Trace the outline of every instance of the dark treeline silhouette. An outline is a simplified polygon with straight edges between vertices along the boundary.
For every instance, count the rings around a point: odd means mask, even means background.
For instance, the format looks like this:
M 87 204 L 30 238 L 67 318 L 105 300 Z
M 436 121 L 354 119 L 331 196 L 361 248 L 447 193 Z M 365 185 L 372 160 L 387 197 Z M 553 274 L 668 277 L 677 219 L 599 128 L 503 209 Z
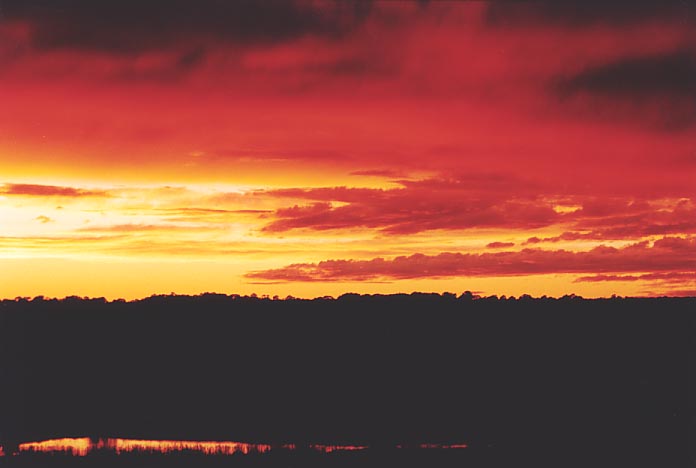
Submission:
M 0 443 L 10 451 L 20 442 L 63 437 L 109 437 L 192 440 L 226 440 L 274 444 L 291 443 L 366 444 L 372 453 L 387 453 L 394 444 L 439 443 L 468 443 L 468 454 L 487 466 L 689 466 L 689 429 L 695 405 L 689 398 L 689 383 L 694 384 L 694 341 L 696 302 L 695 298 L 613 299 L 587 300 L 573 296 L 554 299 L 475 297 L 468 293 L 460 296 L 429 294 L 366 296 L 347 294 L 337 299 L 285 300 L 212 294 L 196 296 L 156 296 L 132 302 L 72 297 L 60 300 L 22 299 L 0 301 Z

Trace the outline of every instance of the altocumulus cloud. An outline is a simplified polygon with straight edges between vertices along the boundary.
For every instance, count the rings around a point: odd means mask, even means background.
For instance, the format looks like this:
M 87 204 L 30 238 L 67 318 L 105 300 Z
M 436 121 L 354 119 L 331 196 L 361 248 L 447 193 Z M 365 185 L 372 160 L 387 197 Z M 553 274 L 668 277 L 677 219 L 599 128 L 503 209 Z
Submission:
M 329 260 L 316 263 L 298 263 L 275 269 L 247 273 L 248 278 L 272 281 L 362 281 L 378 279 L 395 279 L 434 278 L 464 276 L 508 276 L 559 273 L 597 273 L 658 272 L 692 272 L 696 263 L 696 237 L 664 237 L 652 243 L 645 241 L 632 244 L 622 248 L 599 246 L 587 251 L 528 249 L 490 253 L 455 253 L 447 252 L 436 255 L 415 254 L 391 259 L 377 258 L 369 260 Z

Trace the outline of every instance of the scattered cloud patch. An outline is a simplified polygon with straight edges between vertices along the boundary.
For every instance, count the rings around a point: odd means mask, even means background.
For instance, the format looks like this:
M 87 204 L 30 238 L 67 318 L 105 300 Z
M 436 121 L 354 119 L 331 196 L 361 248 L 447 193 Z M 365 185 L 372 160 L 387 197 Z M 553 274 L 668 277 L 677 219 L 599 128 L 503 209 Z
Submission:
M 71 187 L 33 184 L 13 184 L 9 183 L 0 187 L 0 194 L 7 195 L 30 196 L 43 196 L 47 197 L 51 196 L 58 197 L 105 197 L 109 195 L 106 191 L 82 189 Z

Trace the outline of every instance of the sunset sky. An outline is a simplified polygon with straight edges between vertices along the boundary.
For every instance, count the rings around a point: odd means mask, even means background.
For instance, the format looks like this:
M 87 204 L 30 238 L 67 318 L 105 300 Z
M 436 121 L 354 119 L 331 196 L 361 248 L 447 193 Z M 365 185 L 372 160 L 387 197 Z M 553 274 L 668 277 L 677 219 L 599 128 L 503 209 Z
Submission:
M 132 299 L 154 294 L 210 292 L 308 297 L 357 293 L 472 291 L 482 295 L 696 295 L 696 5 L 692 2 L 488 2 L 125 0 L 4 0 L 0 2 L 0 298 L 74 295 Z

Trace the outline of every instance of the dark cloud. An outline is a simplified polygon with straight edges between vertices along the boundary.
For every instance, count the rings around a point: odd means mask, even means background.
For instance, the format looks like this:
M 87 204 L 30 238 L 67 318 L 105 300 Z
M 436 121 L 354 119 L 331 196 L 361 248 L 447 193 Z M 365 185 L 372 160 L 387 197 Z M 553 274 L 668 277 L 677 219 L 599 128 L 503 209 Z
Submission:
M 364 20 L 370 13 L 372 2 L 368 0 L 315 2 L 299 0 L 236 0 L 232 1 L 204 0 L 193 2 L 186 0 L 126 0 L 116 1 L 70 0 L 5 0 L 2 5 L 3 21 L 22 21 L 32 24 L 34 45 L 44 49 L 67 48 L 106 51 L 116 53 L 136 53 L 146 50 L 167 47 L 180 43 L 190 44 L 218 41 L 245 43 L 267 43 L 291 39 L 310 34 L 334 37 L 350 31 Z M 184 62 L 198 60 L 197 56 L 183 57 Z
M 630 57 L 611 63 L 588 69 L 573 77 L 563 81 L 560 88 L 562 92 L 573 93 L 584 91 L 612 96 L 623 96 L 633 98 L 676 95 L 686 98 L 696 98 L 696 54 L 691 50 L 679 50 L 668 54 L 643 57 Z
M 537 23 L 548 23 L 572 26 L 583 26 L 603 23 L 615 25 L 653 21 L 694 22 L 694 2 L 682 0 L 664 0 L 659 2 L 651 0 L 635 0 L 631 1 L 623 0 L 614 1 L 598 0 L 543 0 L 524 2 L 502 1 L 491 2 L 486 13 L 486 19 L 489 24 L 503 26 L 507 25 Z
M 178 59 L 176 63 L 178 68 L 185 69 L 193 67 L 197 65 L 203 61 L 205 57 L 205 50 L 200 47 L 187 52 L 182 54 Z
M 612 62 L 588 68 L 573 76 L 560 79 L 556 83 L 556 90 L 563 103 L 594 120 L 613 120 L 634 121 L 664 130 L 680 130 L 688 128 L 696 122 L 696 53 L 690 49 L 682 49 L 659 55 L 626 57 Z

